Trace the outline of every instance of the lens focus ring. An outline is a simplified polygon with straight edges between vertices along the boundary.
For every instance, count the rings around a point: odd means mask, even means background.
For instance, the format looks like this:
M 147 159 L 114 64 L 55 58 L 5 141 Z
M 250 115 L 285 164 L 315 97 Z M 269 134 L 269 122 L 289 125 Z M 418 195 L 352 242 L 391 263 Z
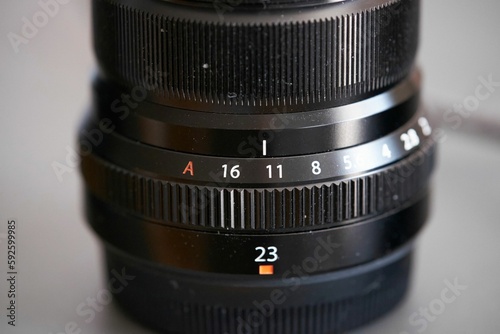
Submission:
M 419 8 L 417 0 L 391 1 L 355 1 L 320 5 L 299 9 L 268 9 L 259 16 L 255 10 L 246 12 L 244 3 L 221 12 L 215 7 L 197 7 L 200 2 L 192 2 L 190 7 L 171 3 L 148 1 L 134 3 L 122 1 L 94 0 L 94 40 L 98 60 L 105 75 L 127 87 L 154 85 L 153 99 L 167 105 L 198 110 L 220 111 L 231 106 L 239 106 L 241 111 L 252 112 L 256 106 L 259 113 L 265 112 L 265 107 L 290 106 L 288 112 L 300 110 L 301 105 L 333 106 L 348 103 L 393 85 L 408 74 L 412 66 L 417 48 Z

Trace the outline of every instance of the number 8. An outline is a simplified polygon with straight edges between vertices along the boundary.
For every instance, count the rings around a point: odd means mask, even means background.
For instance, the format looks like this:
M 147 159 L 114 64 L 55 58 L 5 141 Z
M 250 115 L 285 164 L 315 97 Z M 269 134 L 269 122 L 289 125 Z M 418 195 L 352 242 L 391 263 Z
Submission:
M 320 175 L 321 173 L 320 162 L 318 161 L 314 161 L 314 163 L 313 161 L 311 165 L 312 167 L 312 173 L 315 175 Z

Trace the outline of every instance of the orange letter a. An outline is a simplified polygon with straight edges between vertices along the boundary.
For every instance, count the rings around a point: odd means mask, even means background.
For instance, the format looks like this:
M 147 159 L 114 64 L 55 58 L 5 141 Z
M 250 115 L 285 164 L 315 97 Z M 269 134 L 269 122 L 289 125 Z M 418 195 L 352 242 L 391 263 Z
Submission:
M 183 172 L 183 176 L 184 175 L 189 172 L 191 176 L 194 176 L 194 170 L 193 163 L 194 162 L 190 161 L 189 162 L 186 166 Z

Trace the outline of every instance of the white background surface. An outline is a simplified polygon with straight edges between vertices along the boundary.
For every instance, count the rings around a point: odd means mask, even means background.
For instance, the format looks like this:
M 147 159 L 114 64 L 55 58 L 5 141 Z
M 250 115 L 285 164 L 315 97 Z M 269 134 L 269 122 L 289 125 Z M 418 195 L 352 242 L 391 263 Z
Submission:
M 14 218 L 18 221 L 19 275 L 17 328 L 6 325 L 5 239 L 0 238 L 0 333 L 64 333 L 66 323 L 75 322 L 83 334 L 150 333 L 124 316 L 112 305 L 107 306 L 89 323 L 76 313 L 77 306 L 105 286 L 98 241 L 87 227 L 82 217 L 80 180 L 78 170 L 65 174 L 60 183 L 50 165 L 55 161 L 64 162 L 68 147 L 75 147 L 77 128 L 89 103 L 89 86 L 94 67 L 90 41 L 89 1 L 74 0 L 61 7 L 59 12 L 28 44 L 20 46 L 19 53 L 15 53 L 7 38 L 9 32 L 20 33 L 23 17 L 30 17 L 41 9 L 35 0 L 2 1 L 0 5 L 0 101 L 1 111 L 0 136 L 0 233 L 5 233 L 7 219 Z M 433 218 L 419 239 L 413 286 L 407 299 L 394 311 L 370 326 L 361 329 L 358 333 L 416 333 L 421 327 L 411 326 L 408 317 L 439 298 L 447 280 L 457 280 L 468 288 L 424 329 L 423 333 L 498 333 L 500 329 L 500 217 L 500 141 L 464 132 L 469 127 L 465 125 L 456 130 L 448 130 L 446 140 L 440 147 L 439 168 L 435 176 Z M 425 99 L 432 106 L 439 105 L 447 109 L 474 94 L 481 75 L 500 81 L 500 1 L 425 0 L 423 8 L 420 63 L 425 75 Z M 500 87 L 489 99 L 481 103 L 480 110 L 464 121 L 487 119 L 487 124 L 500 123 Z

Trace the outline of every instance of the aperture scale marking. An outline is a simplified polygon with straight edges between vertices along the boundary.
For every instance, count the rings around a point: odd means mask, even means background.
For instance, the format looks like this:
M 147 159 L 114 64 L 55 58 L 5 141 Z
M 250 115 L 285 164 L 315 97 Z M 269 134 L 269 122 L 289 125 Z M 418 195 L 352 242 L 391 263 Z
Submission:
M 380 160 L 376 157 L 372 155 L 372 159 L 367 160 L 368 153 L 380 152 L 380 158 L 390 159 L 385 161 L 394 161 L 393 156 L 396 151 L 400 159 L 405 155 L 401 152 L 409 152 L 421 146 L 422 138 L 432 135 L 432 129 L 426 117 L 418 113 L 418 123 L 412 122 L 406 127 L 395 133 L 369 144 L 362 145 L 355 148 L 341 150 L 337 152 L 346 152 L 342 155 L 343 165 L 336 164 L 337 169 L 356 173 L 365 171 L 367 168 L 370 170 L 378 166 L 370 166 L 370 162 Z M 253 161 L 257 159 L 246 159 L 231 167 L 227 164 L 222 165 L 224 178 L 229 183 L 233 180 L 238 179 L 243 175 L 244 171 L 243 167 L 247 160 Z M 270 164 L 265 167 L 268 174 L 268 179 L 282 179 L 285 161 L 285 158 L 274 158 L 281 162 L 276 165 Z M 317 155 L 313 155 L 311 163 L 311 171 L 309 176 L 313 177 L 315 176 L 319 177 L 323 174 L 321 167 L 328 167 L 328 158 L 318 159 Z M 412 145 L 408 146 L 407 133 L 414 134 L 409 138 L 413 139 Z M 227 173 L 228 167 L 237 172 L 237 177 L 233 177 L 235 173 Z M 265 156 L 267 142 L 263 139 L 263 153 Z M 273 166 L 277 169 L 277 176 L 273 176 Z M 400 141 L 394 140 L 394 137 L 398 137 L 398 133 L 402 133 L 399 136 Z M 252 172 L 257 172 L 253 167 Z M 358 153 L 363 151 L 364 154 Z M 417 138 L 410 138 L 415 136 Z
M 116 134 L 111 134 L 98 150 L 109 153 L 107 159 L 110 163 L 126 168 L 131 168 L 136 171 L 159 179 L 176 181 L 188 184 L 212 184 L 218 187 L 238 187 L 242 185 L 263 186 L 276 186 L 282 184 L 315 183 L 361 173 L 377 169 L 398 161 L 414 150 L 419 148 L 432 131 L 423 111 L 419 111 L 406 125 L 386 136 L 365 144 L 350 148 L 320 153 L 299 156 L 252 158 L 218 157 L 184 153 L 161 149 L 129 140 Z M 410 147 L 404 139 L 404 134 L 411 134 L 418 137 L 418 142 L 415 137 Z M 120 154 L 120 150 L 105 150 L 108 145 L 121 146 L 127 155 Z M 192 162 L 194 173 L 185 173 L 186 166 Z M 316 169 L 311 165 L 315 162 L 319 163 Z

